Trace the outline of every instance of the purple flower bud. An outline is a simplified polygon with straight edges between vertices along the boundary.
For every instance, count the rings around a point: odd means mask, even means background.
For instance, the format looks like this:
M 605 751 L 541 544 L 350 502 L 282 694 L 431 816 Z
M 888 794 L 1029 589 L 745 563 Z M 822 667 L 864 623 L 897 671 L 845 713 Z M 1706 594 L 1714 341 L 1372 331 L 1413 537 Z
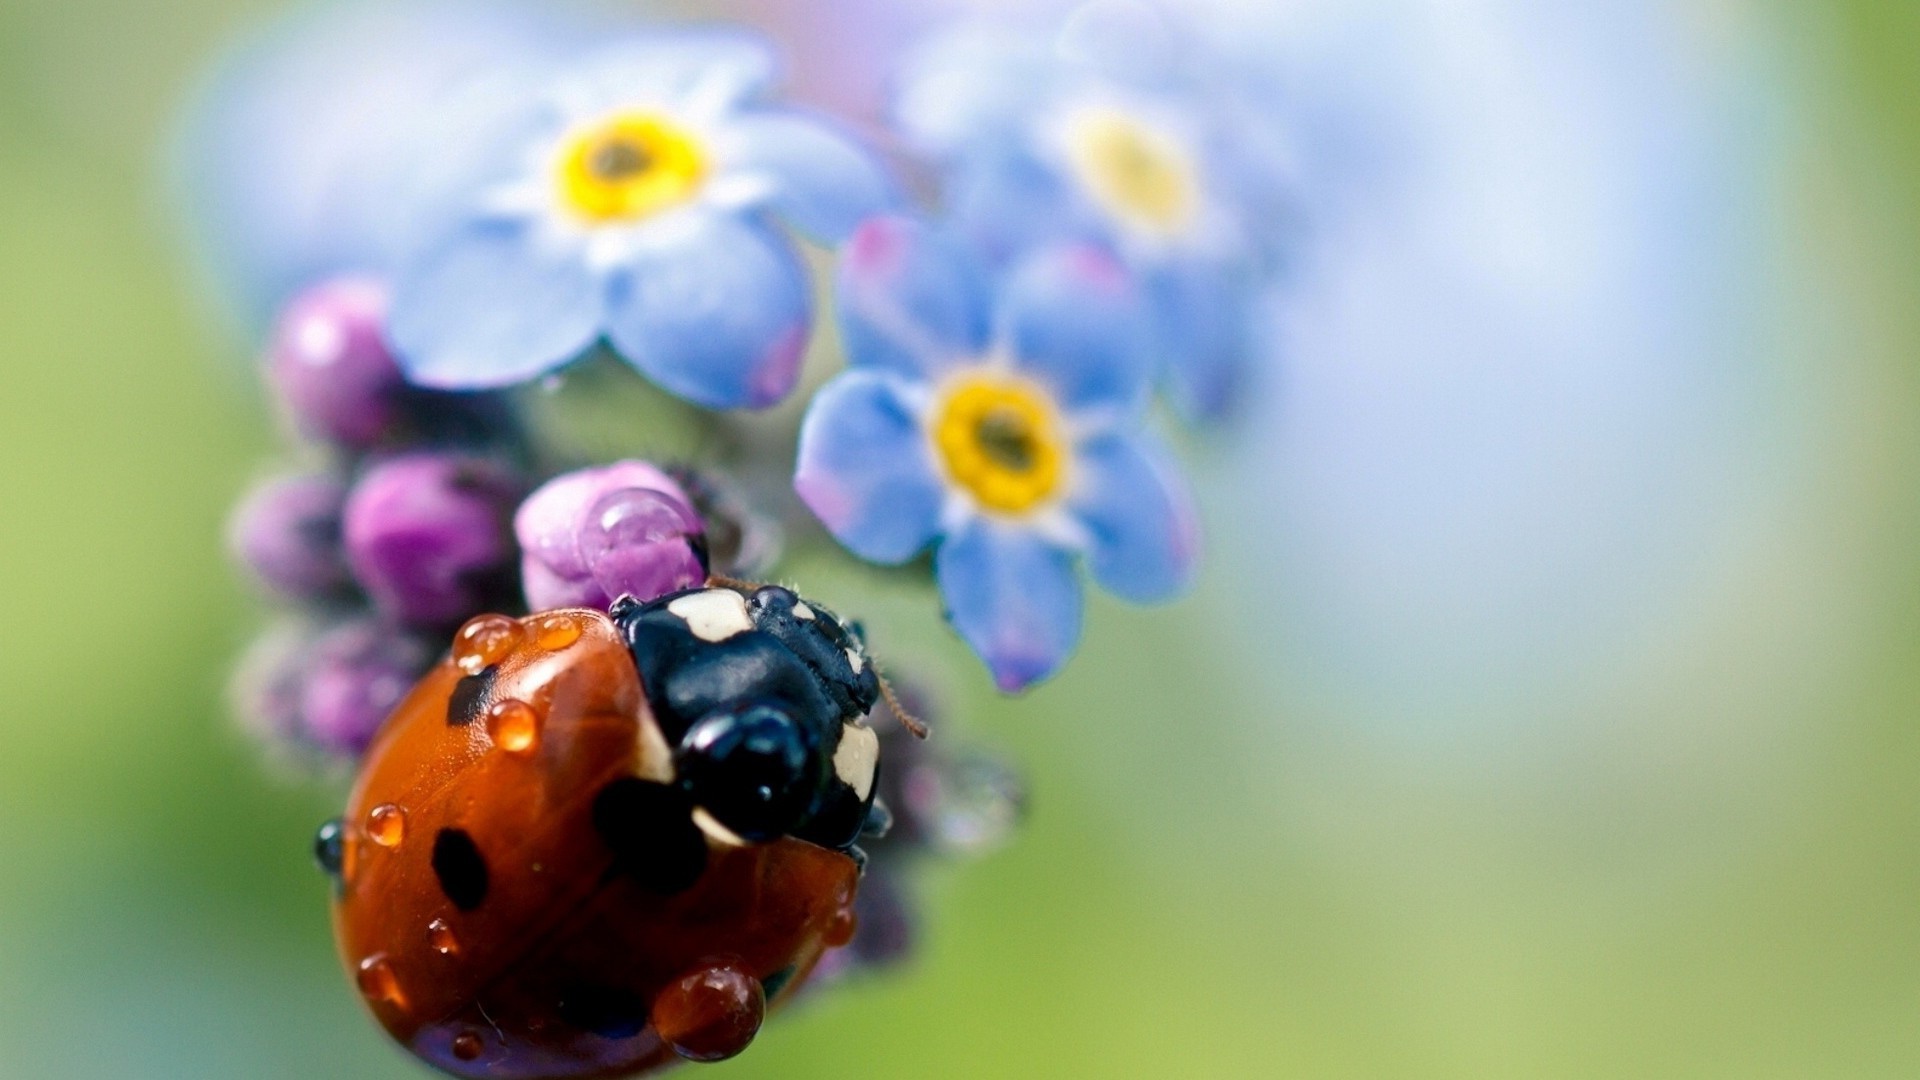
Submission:
M 699 525 L 687 508 L 672 496 L 647 488 L 624 488 L 609 492 L 596 501 L 580 523 L 579 549 L 593 579 L 608 600 L 624 595 L 647 599 L 703 584 L 707 576 Z
M 375 619 L 363 617 L 324 628 L 304 620 L 289 620 L 261 634 L 238 664 L 229 695 L 241 723 L 269 748 L 297 758 L 299 751 L 319 750 L 332 757 L 357 758 L 391 710 L 431 664 L 437 652 L 427 640 L 394 629 Z
M 511 593 L 514 548 L 508 518 L 523 486 L 515 472 L 489 459 L 449 453 L 418 453 L 388 460 L 365 472 L 348 498 L 343 519 L 348 560 L 354 574 L 379 611 L 405 626 L 445 628 L 498 604 Z
M 302 620 L 288 620 L 262 633 L 252 642 L 237 663 L 227 692 L 233 713 L 246 730 L 271 748 L 284 748 L 301 741 L 301 696 L 307 662 L 315 636 L 311 625 Z
M 313 644 L 300 690 L 300 734 L 304 742 L 333 754 L 355 758 L 364 750 L 389 714 L 432 662 L 434 651 L 418 638 L 393 629 L 372 618 L 343 623 L 324 634 Z
M 314 599 L 343 592 L 353 585 L 343 549 L 342 513 L 346 492 L 343 482 L 325 475 L 301 475 L 278 478 L 259 485 L 242 500 L 229 525 L 229 548 L 268 588 L 292 600 Z
M 574 606 L 603 608 L 624 592 L 645 600 L 704 582 L 707 573 L 700 520 L 690 509 L 682 488 L 653 465 L 637 461 L 627 461 L 558 476 L 534 492 L 515 514 L 514 529 L 522 549 L 522 581 L 529 607 L 534 610 Z
M 383 285 L 361 278 L 340 278 L 321 283 L 297 295 L 283 310 L 274 331 L 268 355 L 269 376 L 298 429 L 309 437 L 363 450 L 380 442 L 403 421 L 406 384 L 382 336 L 388 295 Z

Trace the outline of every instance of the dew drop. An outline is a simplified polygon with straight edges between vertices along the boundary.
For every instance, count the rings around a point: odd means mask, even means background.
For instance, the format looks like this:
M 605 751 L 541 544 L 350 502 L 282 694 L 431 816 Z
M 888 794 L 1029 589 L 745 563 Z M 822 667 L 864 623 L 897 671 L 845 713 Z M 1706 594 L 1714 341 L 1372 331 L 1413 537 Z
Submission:
M 365 958 L 358 964 L 357 983 L 363 995 L 371 1001 L 380 1002 L 403 1003 L 398 981 L 385 955 L 376 953 Z
M 505 659 L 521 639 L 522 629 L 518 621 L 503 615 L 487 614 L 470 619 L 456 634 L 451 653 L 456 665 L 468 675 L 475 675 Z
M 539 712 L 530 704 L 514 699 L 505 699 L 492 706 L 488 714 L 488 730 L 495 744 L 510 753 L 521 754 L 529 752 L 537 746 L 541 719 Z
M 480 1035 L 472 1031 L 466 1031 L 457 1035 L 452 1042 L 452 1051 L 454 1056 L 461 1061 L 473 1061 L 481 1055 L 484 1049 L 484 1041 Z
M 459 945 L 456 937 L 447 921 L 443 919 L 435 919 L 427 926 L 429 946 L 438 954 L 444 956 L 451 956 L 459 952 Z
M 578 641 L 583 632 L 579 621 L 573 616 L 557 613 L 544 616 L 535 623 L 535 641 L 540 648 L 550 651 L 558 651 L 566 648 Z
M 848 944 L 854 937 L 857 926 L 857 917 L 852 907 L 844 907 L 837 912 L 825 931 L 824 942 L 828 947 L 839 947 Z
M 405 837 L 406 827 L 406 813 L 400 806 L 389 803 L 377 806 L 370 812 L 367 825 L 367 834 L 376 844 L 389 849 L 399 848 Z
M 741 968 L 728 962 L 694 970 L 668 985 L 655 999 L 651 1020 L 661 1038 L 682 1058 L 700 1062 L 713 1062 L 732 1057 L 745 1049 L 755 1036 L 766 1014 L 766 997 L 761 983 Z
M 1002 846 L 1024 816 L 1026 797 L 1022 778 L 999 761 L 983 756 L 964 758 L 943 769 L 929 769 L 925 776 L 909 775 L 908 799 L 930 823 L 935 846 L 957 855 L 979 856 Z

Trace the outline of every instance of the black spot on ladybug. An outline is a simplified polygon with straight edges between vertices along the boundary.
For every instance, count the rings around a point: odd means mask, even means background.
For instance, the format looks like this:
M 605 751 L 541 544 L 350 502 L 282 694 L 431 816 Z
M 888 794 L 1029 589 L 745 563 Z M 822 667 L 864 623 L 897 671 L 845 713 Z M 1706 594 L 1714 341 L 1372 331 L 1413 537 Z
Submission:
M 558 1011 L 562 1020 L 571 1026 L 608 1039 L 626 1039 L 640 1034 L 646 1027 L 649 1017 L 649 1009 L 646 1002 L 632 992 L 610 987 L 585 984 L 567 988 L 559 1003 Z
M 771 1003 L 791 982 L 797 972 L 797 966 L 790 965 L 769 975 L 762 980 L 764 998 Z
M 451 726 L 468 726 L 483 716 L 487 700 L 498 669 L 497 665 L 488 667 L 476 674 L 465 676 L 458 680 L 449 697 L 446 722 Z
M 707 849 L 704 836 L 692 820 L 692 804 L 684 792 L 674 787 L 631 777 L 613 781 L 596 796 L 591 814 L 595 829 L 615 857 L 610 873 L 629 877 L 648 890 L 667 896 L 682 892 L 697 881 L 706 867 Z
M 489 889 L 489 873 L 485 860 L 472 839 L 464 830 L 442 829 L 436 837 L 432 857 L 432 866 L 445 895 L 460 910 L 470 912 L 477 909 L 484 901 Z
M 323 824 L 317 831 L 314 841 L 313 852 L 316 862 L 325 873 L 337 880 L 341 877 L 344 860 L 344 831 L 340 818 L 334 818 Z

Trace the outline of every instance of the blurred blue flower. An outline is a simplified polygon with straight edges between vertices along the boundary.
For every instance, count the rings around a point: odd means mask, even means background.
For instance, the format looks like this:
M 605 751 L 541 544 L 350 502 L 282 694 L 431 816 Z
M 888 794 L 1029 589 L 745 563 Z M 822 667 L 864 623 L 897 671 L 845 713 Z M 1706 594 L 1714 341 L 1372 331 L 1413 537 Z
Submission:
M 172 181 L 188 236 L 221 310 L 254 336 L 294 292 L 324 277 L 346 274 L 384 276 L 411 241 L 421 200 L 445 183 L 444 172 L 470 159 L 468 140 L 507 101 L 524 96 L 526 81 L 581 34 L 582 27 L 545 9 L 495 0 L 345 0 L 303 5 L 223 58 L 186 112 L 173 151 Z
M 1073 562 L 1084 553 L 1097 583 L 1136 603 L 1168 599 L 1188 585 L 1198 549 L 1197 528 L 1184 486 L 1141 424 L 1152 370 L 1142 331 L 1146 316 L 1133 281 L 1103 249 L 1071 244 L 1034 252 L 994 282 L 963 251 L 923 224 L 890 215 L 865 223 L 848 245 L 840 271 L 841 319 L 852 367 L 821 389 L 803 423 L 794 486 L 840 543 L 868 561 L 900 564 L 937 540 L 934 566 L 951 623 L 987 664 L 1001 690 L 1012 693 L 1054 673 L 1070 654 L 1080 635 L 1082 598 Z
M 1053 37 L 973 27 L 934 41 L 912 65 L 897 107 L 907 136 L 946 166 L 950 209 L 966 235 L 996 263 L 1009 264 L 1034 246 L 1070 240 L 1107 245 L 1139 280 L 1148 304 L 1152 348 L 1176 404 L 1189 416 L 1214 417 L 1229 409 L 1265 339 L 1264 320 L 1280 254 L 1290 233 L 1285 158 L 1269 123 L 1248 103 L 1250 91 L 1215 78 L 1197 42 L 1181 37 L 1180 26 L 1137 4 L 1102 4 L 1080 10 Z
M 524 114 L 503 123 L 501 147 L 455 196 L 439 234 L 396 278 L 390 330 L 405 371 L 417 384 L 451 389 L 498 387 L 530 379 L 564 365 L 605 337 L 618 353 L 664 389 L 707 408 L 767 407 L 792 391 L 811 326 L 811 294 L 806 267 L 772 216 L 820 243 L 835 244 L 864 216 L 892 205 L 896 189 L 878 161 L 823 119 L 755 104 L 775 71 L 771 55 L 754 39 L 732 34 L 687 32 L 638 38 L 598 51 L 571 65 Z
M 1731 19 L 1704 33 L 1691 8 L 1650 0 L 1607 4 L 1434 5 L 1420 0 L 1233 0 L 1241 16 L 1211 26 L 1245 66 L 1261 65 L 1288 78 L 1284 122 L 1297 136 L 1301 194 L 1313 225 L 1310 266 L 1287 296 L 1286 387 L 1256 404 L 1238 460 L 1216 475 L 1220 576 L 1281 600 L 1298 632 L 1245 635 L 1233 660 L 1252 676 L 1245 701 L 1305 693 L 1427 752 L 1436 738 L 1515 751 L 1517 732 L 1551 756 L 1565 737 L 1589 754 L 1595 730 L 1643 740 L 1648 729 L 1606 726 L 1670 655 L 1685 654 L 1699 626 L 1749 617 L 1732 599 L 1798 576 L 1742 553 L 1774 546 L 1775 506 L 1788 504 L 1807 453 L 1798 398 L 1781 390 L 1759 348 L 1797 296 L 1771 253 L 1798 126 L 1771 42 Z M 1669 757 L 1637 744 L 1634 761 Z

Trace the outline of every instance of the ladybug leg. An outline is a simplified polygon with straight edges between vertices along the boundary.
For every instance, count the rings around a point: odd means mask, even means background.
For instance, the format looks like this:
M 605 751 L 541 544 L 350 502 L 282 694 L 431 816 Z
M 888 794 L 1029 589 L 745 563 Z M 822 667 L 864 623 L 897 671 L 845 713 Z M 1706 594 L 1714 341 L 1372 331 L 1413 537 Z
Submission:
M 860 832 L 860 839 L 882 840 L 891 830 L 894 824 L 894 817 L 889 807 L 883 799 L 876 797 L 869 807 Z

